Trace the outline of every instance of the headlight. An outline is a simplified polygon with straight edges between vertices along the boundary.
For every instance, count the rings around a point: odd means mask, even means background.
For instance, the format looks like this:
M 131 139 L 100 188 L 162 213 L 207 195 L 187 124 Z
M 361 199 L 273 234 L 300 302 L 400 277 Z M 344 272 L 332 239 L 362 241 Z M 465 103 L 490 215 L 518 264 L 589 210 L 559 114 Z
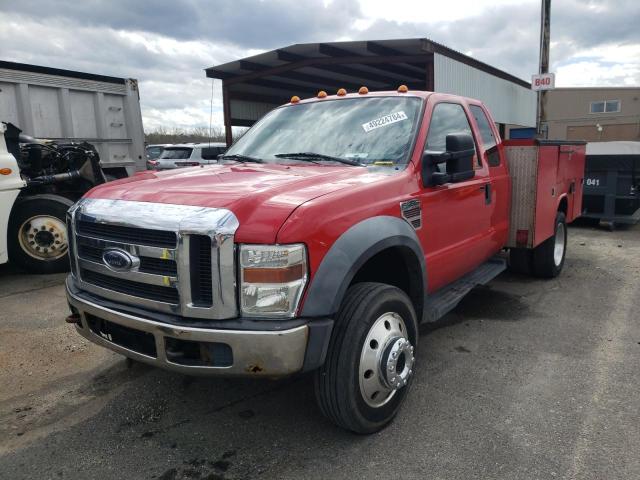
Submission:
M 294 316 L 304 289 L 307 279 L 306 247 L 302 244 L 290 245 L 240 245 L 240 291 L 242 315 L 252 317 L 260 316 L 267 317 L 290 317 Z

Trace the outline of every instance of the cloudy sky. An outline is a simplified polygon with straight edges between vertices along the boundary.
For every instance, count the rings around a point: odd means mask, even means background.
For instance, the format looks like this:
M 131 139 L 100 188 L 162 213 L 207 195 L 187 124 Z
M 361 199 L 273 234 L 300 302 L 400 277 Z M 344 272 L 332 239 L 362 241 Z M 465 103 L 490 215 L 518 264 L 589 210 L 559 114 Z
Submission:
M 140 83 L 141 101 L 145 130 L 149 131 L 159 126 L 174 127 L 208 126 L 212 84 L 205 76 L 204 68 L 294 43 L 347 40 L 428 37 L 527 80 L 537 70 L 540 0 L 395 0 L 173 0 L 165 2 L 158 0 L 0 0 L 0 59 L 116 76 L 137 78 Z M 551 70 L 556 72 L 557 86 L 622 85 L 640 85 L 640 0 L 552 0 Z M 222 124 L 220 81 L 215 80 L 213 86 L 213 123 Z

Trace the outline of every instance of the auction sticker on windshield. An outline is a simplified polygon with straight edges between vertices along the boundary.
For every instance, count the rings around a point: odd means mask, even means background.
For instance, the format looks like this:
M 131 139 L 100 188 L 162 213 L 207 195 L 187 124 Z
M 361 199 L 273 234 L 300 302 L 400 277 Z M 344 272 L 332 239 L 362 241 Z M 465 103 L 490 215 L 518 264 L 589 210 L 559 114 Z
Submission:
M 372 130 L 408 119 L 404 111 L 399 111 L 370 121 L 361 125 L 366 133 Z

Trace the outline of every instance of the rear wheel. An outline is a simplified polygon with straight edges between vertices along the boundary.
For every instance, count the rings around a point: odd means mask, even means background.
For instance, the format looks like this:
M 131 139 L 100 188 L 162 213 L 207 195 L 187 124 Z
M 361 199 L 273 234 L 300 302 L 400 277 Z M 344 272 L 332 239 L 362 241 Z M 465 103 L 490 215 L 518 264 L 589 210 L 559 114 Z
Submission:
M 411 301 L 403 291 L 395 287 L 378 283 L 359 283 L 348 290 L 337 317 L 325 364 L 315 374 L 316 397 L 323 414 L 338 426 L 361 434 L 372 433 L 383 428 L 395 417 L 408 391 L 414 371 L 414 351 L 417 340 L 417 320 Z
M 531 272 L 532 254 L 532 250 L 524 248 L 513 248 L 509 250 L 509 260 L 508 264 L 510 271 L 517 273 L 529 275 Z
M 14 205 L 9 222 L 8 237 L 9 259 L 18 266 L 35 273 L 52 273 L 63 272 L 69 270 L 68 249 L 68 240 L 66 224 L 66 212 L 74 204 L 71 200 L 55 195 L 37 195 L 21 199 Z
M 533 267 L 533 274 L 538 277 L 547 278 L 555 278 L 561 271 L 565 261 L 567 238 L 567 232 L 565 216 L 564 212 L 557 212 L 555 223 L 554 235 L 534 249 L 532 265 Z

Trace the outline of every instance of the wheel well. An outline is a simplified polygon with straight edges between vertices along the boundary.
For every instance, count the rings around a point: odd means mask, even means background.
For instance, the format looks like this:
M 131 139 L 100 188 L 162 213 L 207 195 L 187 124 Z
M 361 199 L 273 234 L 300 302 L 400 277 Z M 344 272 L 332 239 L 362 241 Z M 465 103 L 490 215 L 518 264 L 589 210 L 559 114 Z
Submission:
M 558 208 L 558 211 L 560 211 L 564 213 L 566 217 L 568 210 L 568 204 L 567 197 L 563 197 L 560 201 Z
M 377 282 L 392 285 L 404 291 L 412 301 L 419 323 L 421 321 L 424 301 L 424 281 L 420 263 L 411 248 L 399 246 L 385 249 L 372 257 L 361 267 L 353 278 L 350 285 L 363 282 Z

